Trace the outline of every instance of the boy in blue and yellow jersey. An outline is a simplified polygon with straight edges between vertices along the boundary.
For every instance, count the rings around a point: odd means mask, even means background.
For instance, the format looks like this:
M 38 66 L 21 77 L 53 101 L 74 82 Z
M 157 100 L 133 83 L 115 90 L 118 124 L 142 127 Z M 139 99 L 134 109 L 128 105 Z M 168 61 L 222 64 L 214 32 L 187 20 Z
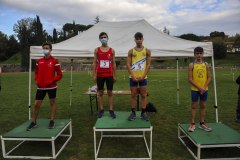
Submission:
M 208 86 L 211 80 L 209 65 L 205 62 L 203 62 L 203 56 L 204 52 L 202 47 L 196 47 L 194 50 L 195 61 L 194 62 L 189 64 L 188 74 L 188 78 L 190 85 L 191 83 L 191 88 L 192 106 L 191 104 L 192 110 L 192 118 L 191 123 L 188 129 L 189 132 L 193 132 L 195 129 L 195 123 L 196 109 L 199 103 L 200 107 L 200 124 L 199 128 L 204 130 L 207 131 L 211 131 L 212 129 L 208 127 L 205 123 L 205 119 L 206 103 L 208 95 Z M 198 102 L 199 97 L 200 98 L 200 102 Z
M 141 105 L 142 109 L 141 116 L 142 119 L 148 121 L 149 119 L 148 115 L 146 114 L 147 94 L 147 74 L 150 68 L 151 58 L 151 51 L 144 47 L 143 44 L 143 34 L 139 32 L 137 32 L 134 37 L 135 37 L 135 41 L 136 45 L 133 49 L 129 50 L 127 60 L 127 67 L 129 74 L 130 81 L 131 97 L 131 108 L 132 112 L 128 118 L 129 121 L 132 121 L 136 119 L 136 115 L 135 111 L 136 105 L 136 96 L 138 95 L 138 91 L 140 92 L 141 98 Z

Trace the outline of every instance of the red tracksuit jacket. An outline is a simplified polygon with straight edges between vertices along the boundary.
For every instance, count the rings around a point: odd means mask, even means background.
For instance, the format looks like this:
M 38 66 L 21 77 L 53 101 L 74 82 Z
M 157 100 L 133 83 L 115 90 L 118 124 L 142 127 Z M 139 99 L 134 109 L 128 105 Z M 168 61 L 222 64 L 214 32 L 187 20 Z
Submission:
M 35 76 L 35 80 L 38 87 L 38 89 L 52 89 L 57 87 L 57 83 L 56 82 L 60 80 L 62 77 L 62 72 L 60 68 L 60 63 L 59 65 L 58 60 L 51 56 L 47 59 L 44 57 L 39 59 L 36 63 Z

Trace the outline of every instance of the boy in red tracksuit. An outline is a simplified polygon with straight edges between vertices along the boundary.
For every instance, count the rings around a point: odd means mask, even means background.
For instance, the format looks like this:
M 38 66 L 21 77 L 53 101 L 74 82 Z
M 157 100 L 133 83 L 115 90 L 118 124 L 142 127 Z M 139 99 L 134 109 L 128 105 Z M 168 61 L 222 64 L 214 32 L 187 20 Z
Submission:
M 44 98 L 47 93 L 50 101 L 51 111 L 51 115 L 49 124 L 48 129 L 53 129 L 55 125 L 54 122 L 55 115 L 56 111 L 56 100 L 57 84 L 56 82 L 60 80 L 62 77 L 62 72 L 60 68 L 60 63 L 59 65 L 58 60 L 51 56 L 52 46 L 51 44 L 46 42 L 42 46 L 44 57 L 39 59 L 36 63 L 35 76 L 35 81 L 38 88 L 37 89 L 34 108 L 32 115 L 32 121 L 28 127 L 27 126 L 27 131 L 30 131 L 32 128 L 37 127 L 37 118 L 42 102 Z

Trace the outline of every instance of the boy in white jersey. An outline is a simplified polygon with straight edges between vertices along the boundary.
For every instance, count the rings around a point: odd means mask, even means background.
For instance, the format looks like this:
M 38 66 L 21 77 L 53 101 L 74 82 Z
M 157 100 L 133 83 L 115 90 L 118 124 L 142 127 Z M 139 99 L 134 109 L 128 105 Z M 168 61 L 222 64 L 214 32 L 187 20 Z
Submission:
M 205 62 L 203 62 L 203 54 L 204 52 L 202 47 L 196 47 L 194 50 L 195 61 L 194 62 L 189 64 L 188 75 L 188 80 L 191 85 L 191 89 L 192 103 L 191 108 L 192 106 L 192 116 L 191 123 L 188 129 L 189 132 L 193 132 L 195 129 L 195 123 L 196 109 L 199 104 L 200 107 L 200 124 L 199 128 L 204 130 L 207 131 L 211 131 L 212 129 L 208 127 L 205 123 L 205 119 L 206 103 L 208 95 L 208 86 L 211 80 L 209 65 Z M 200 98 L 200 102 L 198 102 L 199 97 Z
M 134 37 L 136 45 L 133 49 L 129 50 L 127 60 L 127 67 L 129 74 L 130 81 L 131 97 L 131 108 L 132 112 L 128 118 L 129 121 L 132 121 L 136 119 L 135 106 L 136 108 L 136 97 L 139 90 L 141 97 L 141 105 L 142 109 L 141 116 L 142 119 L 148 121 L 149 119 L 148 115 L 146 114 L 147 94 L 147 74 L 150 68 L 151 58 L 151 51 L 144 47 L 143 44 L 143 34 L 139 32 L 137 32 Z

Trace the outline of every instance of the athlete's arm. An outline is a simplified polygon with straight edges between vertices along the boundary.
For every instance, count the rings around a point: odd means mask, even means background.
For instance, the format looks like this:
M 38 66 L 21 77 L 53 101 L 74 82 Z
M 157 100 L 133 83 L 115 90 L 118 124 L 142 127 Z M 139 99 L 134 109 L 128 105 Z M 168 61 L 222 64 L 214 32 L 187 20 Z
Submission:
M 38 78 L 38 61 L 36 62 L 35 73 L 35 82 L 38 86 L 37 82 Z
M 150 69 L 151 61 L 151 51 L 148 49 L 146 49 L 146 66 L 143 76 L 142 75 L 141 80 L 144 80 L 146 76 Z
M 93 81 L 96 82 L 96 73 L 97 59 L 97 47 L 94 51 L 94 57 L 92 66 L 93 72 Z
M 62 76 L 62 73 L 60 65 L 58 61 L 59 60 L 56 60 L 55 69 L 55 70 L 57 74 L 58 75 L 54 77 L 54 82 L 56 82 L 60 80 L 61 80 Z
M 113 69 L 113 78 L 115 82 L 117 78 L 116 72 L 116 68 L 115 55 L 115 51 L 116 50 L 112 49 L 112 55 L 113 53 L 112 62 L 113 67 L 112 65 Z
M 206 65 L 207 76 L 207 80 L 204 86 L 205 91 L 211 81 L 211 76 L 210 69 L 208 63 L 205 63 Z
M 137 81 L 137 80 L 133 73 L 131 69 L 132 65 L 131 67 L 132 57 L 132 50 L 133 49 L 129 50 L 127 60 L 127 69 L 129 74 L 130 74 L 133 81 Z

